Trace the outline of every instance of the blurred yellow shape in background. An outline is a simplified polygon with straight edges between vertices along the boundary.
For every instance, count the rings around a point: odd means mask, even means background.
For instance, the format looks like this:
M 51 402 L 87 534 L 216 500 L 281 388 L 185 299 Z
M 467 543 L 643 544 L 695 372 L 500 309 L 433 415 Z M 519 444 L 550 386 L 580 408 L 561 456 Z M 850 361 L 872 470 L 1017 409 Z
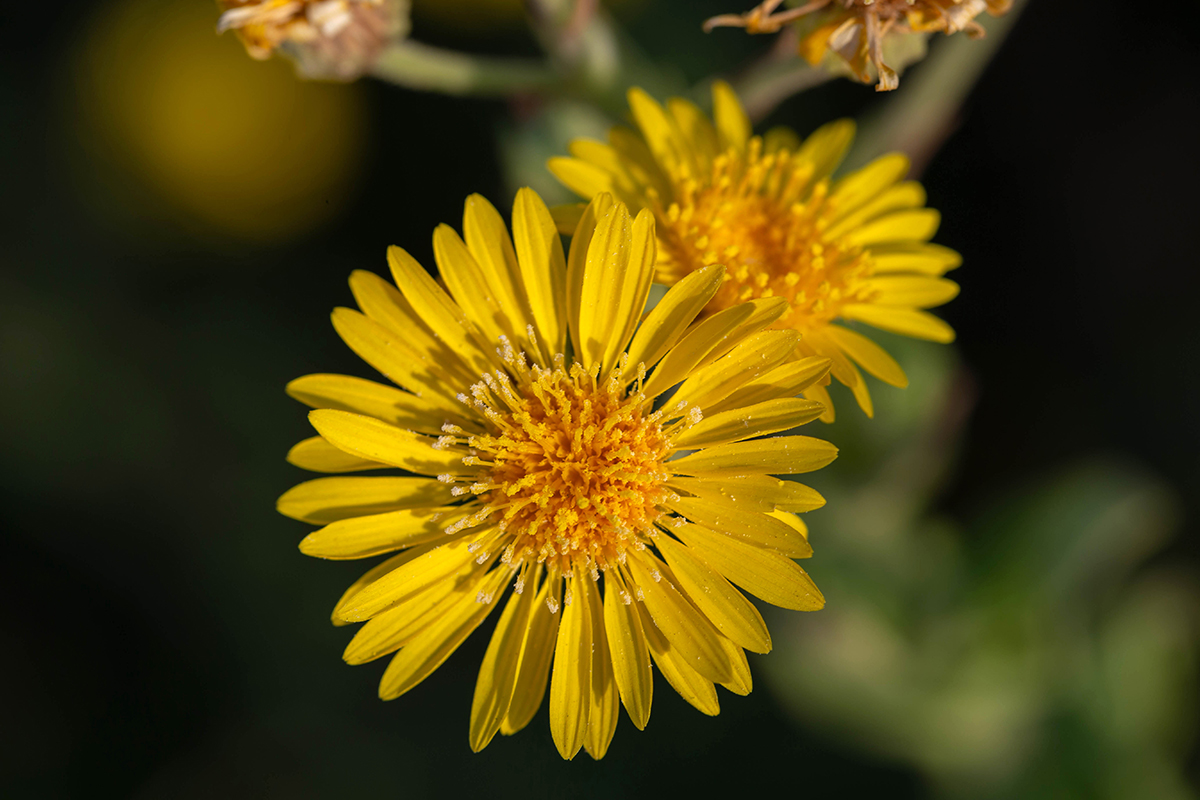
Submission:
M 242 240 L 270 243 L 296 238 L 330 219 L 344 203 L 361 167 L 366 125 L 364 100 L 359 87 L 299 81 L 287 63 L 249 61 L 236 40 L 215 35 L 216 9 L 209 4 L 150 0 L 119 0 L 104 6 L 91 24 L 79 56 L 75 81 L 82 129 L 79 135 L 91 149 L 170 206 L 166 213 L 183 227 Z

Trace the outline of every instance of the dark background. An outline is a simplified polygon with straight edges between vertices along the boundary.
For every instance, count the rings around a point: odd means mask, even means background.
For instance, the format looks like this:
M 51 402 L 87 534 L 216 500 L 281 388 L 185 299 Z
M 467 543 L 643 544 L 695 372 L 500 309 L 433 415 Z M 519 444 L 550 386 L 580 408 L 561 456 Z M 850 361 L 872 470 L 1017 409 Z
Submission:
M 0 599 L 6 611 L 0 619 L 0 775 L 6 797 L 333 797 L 368 791 L 403 797 L 459 796 L 472 789 L 503 797 L 567 793 L 577 797 L 720 791 L 924 796 L 921 778 L 903 766 L 877 763 L 796 726 L 761 688 L 745 699 L 729 697 L 716 721 L 699 716 L 660 684 L 652 725 L 640 735 L 624 722 L 605 761 L 561 763 L 551 744 L 544 712 L 521 734 L 472 757 L 465 742 L 471 690 L 485 640 L 478 635 L 417 691 L 386 705 L 374 695 L 382 662 L 351 670 L 339 658 L 348 634 L 327 624 L 328 610 L 360 566 L 307 560 L 294 549 L 305 528 L 274 513 L 273 499 L 304 476 L 281 458 L 293 442 L 309 434 L 302 409 L 281 393 L 286 380 L 313 371 L 365 373 L 326 322 L 332 306 L 351 303 L 344 279 L 354 267 L 384 271 L 384 246 L 397 242 L 432 264 L 429 234 L 438 222 L 458 223 L 465 194 L 479 190 L 507 212 L 510 194 L 498 167 L 494 129 L 510 123 L 507 104 L 413 93 L 369 81 L 359 86 L 370 121 L 358 181 L 329 223 L 304 236 L 259 244 L 199 232 L 150 212 L 156 201 L 87 156 L 89 134 L 71 110 L 78 79 L 72 60 L 98 2 L 5 5 L 0 94 L 4 163 L 0 303 Z M 1200 554 L 1200 339 L 1195 332 L 1200 106 L 1195 82 L 1197 11 L 1193 4 L 1033 1 L 964 107 L 959 125 L 923 176 L 931 204 L 945 216 L 938 241 L 964 253 L 961 296 L 944 309 L 979 395 L 957 472 L 941 501 L 952 515 L 969 515 L 1001 487 L 1097 451 L 1124 454 L 1174 486 L 1184 505 L 1183 532 L 1159 559 L 1194 564 Z M 732 35 L 702 64 L 693 23 L 728 4 L 646 1 L 631 30 L 654 56 L 692 70 L 732 68 L 750 45 Z M 834 114 L 855 112 L 876 99 L 868 89 L 838 81 L 783 106 L 769 121 L 807 130 Z M 485 50 L 529 53 L 533 45 L 518 32 L 465 38 L 417 18 L 417 38 Z

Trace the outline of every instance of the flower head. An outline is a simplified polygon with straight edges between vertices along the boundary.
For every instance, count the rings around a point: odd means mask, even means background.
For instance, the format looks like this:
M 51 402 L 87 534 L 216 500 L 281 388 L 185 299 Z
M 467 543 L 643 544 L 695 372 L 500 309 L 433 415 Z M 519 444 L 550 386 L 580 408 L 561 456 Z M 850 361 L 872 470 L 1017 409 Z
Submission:
M 880 346 L 842 322 L 860 322 L 905 335 L 945 342 L 953 340 L 953 329 L 923 309 L 946 303 L 957 294 L 958 286 L 940 276 L 960 263 L 958 254 L 928 242 L 940 224 L 938 212 L 924 207 L 925 195 L 919 183 L 903 180 L 910 164 L 902 154 L 890 154 L 834 182 L 830 177 L 851 143 L 855 126 L 847 120 L 827 124 L 801 143 L 792 132 L 777 128 L 764 137 L 752 136 L 749 121 L 731 88 L 720 82 L 714 86 L 715 125 L 693 103 L 673 97 L 664 108 L 639 89 L 630 90 L 629 99 L 637 129 L 614 127 L 608 144 L 586 140 L 572 142 L 573 158 L 552 158 L 549 167 L 562 182 L 585 198 L 608 191 L 632 209 L 650 209 L 658 225 L 657 278 L 668 286 L 716 262 L 727 266 L 724 277 L 707 310 L 712 314 L 750 300 L 784 298 L 791 304 L 772 325 L 800 332 L 799 354 L 832 358 L 831 375 L 851 389 L 863 410 L 872 414 L 871 397 L 856 364 L 883 381 L 901 387 L 908 383 L 902 369 Z M 805 395 L 828 406 L 826 422 L 834 417 L 825 387 L 813 384 Z
M 334 623 L 365 622 L 344 653 L 355 665 L 394 653 L 379 688 L 385 700 L 404 694 L 435 670 L 496 607 L 503 606 L 478 676 L 469 730 L 471 748 L 482 749 L 499 731 L 510 735 L 529 723 L 549 686 L 552 737 L 565 759 L 584 749 L 598 759 L 608 750 L 621 702 L 639 730 L 649 718 L 652 691 L 651 660 L 686 700 L 708 715 L 719 712 L 715 683 L 745 695 L 752 686 L 744 651 L 769 652 L 771 639 L 758 611 L 734 585 L 772 604 L 802 610 L 821 608 L 824 598 L 793 559 L 811 556 L 805 527 L 793 513 L 817 508 L 825 501 L 803 485 L 771 476 L 815 471 L 835 458 L 836 448 L 817 438 L 772 435 L 816 419 L 823 407 L 795 396 L 829 370 L 826 358 L 795 358 L 796 332 L 767 330 L 786 310 L 786 300 L 765 297 L 691 323 L 722 286 L 723 267 L 700 269 L 679 283 L 643 318 L 655 263 L 654 218 L 600 194 L 588 205 L 565 256 L 550 212 L 535 193 L 525 188 L 516 197 L 511 238 L 496 210 L 478 195 L 467 199 L 463 238 L 446 225 L 434 233 L 434 253 L 446 291 L 403 249 L 388 251 L 395 287 L 367 271 L 350 278 L 361 311 L 337 309 L 333 325 L 354 351 L 401 388 L 341 375 L 310 375 L 289 383 L 289 394 L 315 408 L 309 418 L 320 435 L 293 447 L 288 460 L 314 472 L 339 473 L 400 468 L 407 476 L 327 477 L 300 484 L 279 499 L 282 514 L 325 526 L 302 541 L 301 551 L 320 558 L 349 559 L 396 553 L 352 585 L 334 609 Z
M 406 35 L 408 30 L 408 0 L 217 0 L 223 12 L 218 22 L 218 31 L 235 30 L 253 59 L 267 59 L 278 50 L 283 50 L 294 59 L 300 72 L 307 77 L 351 80 L 365 74 L 385 46 L 395 38 Z
M 705 23 L 705 30 L 723 26 L 743 27 L 750 33 L 770 33 L 779 31 L 786 24 L 797 21 L 800 32 L 799 53 L 814 66 L 821 62 L 827 52 L 836 53 L 857 79 L 864 83 L 877 79 L 876 90 L 894 90 L 900 82 L 896 70 L 885 63 L 884 43 L 890 33 L 900 36 L 938 32 L 950 34 L 965 30 L 972 37 L 982 36 L 985 30 L 974 19 L 985 11 L 994 16 L 1007 13 L 1013 0 L 814 0 L 781 12 L 775 12 L 783 0 L 767 0 L 747 13 L 715 16 Z

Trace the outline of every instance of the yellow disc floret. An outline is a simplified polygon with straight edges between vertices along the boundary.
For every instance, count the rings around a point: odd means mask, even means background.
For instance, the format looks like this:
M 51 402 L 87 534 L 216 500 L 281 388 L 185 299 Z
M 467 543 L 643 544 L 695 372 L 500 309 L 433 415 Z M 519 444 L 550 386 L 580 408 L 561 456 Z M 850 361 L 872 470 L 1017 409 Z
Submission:
M 645 398 L 636 392 L 628 395 L 619 368 L 605 381 L 598 381 L 598 368 L 588 370 L 576 363 L 567 367 L 561 356 L 551 368 L 520 369 L 516 382 L 504 371 L 486 374 L 471 390 L 469 403 L 489 421 L 489 432 L 465 437 L 475 456 L 470 461 L 482 468 L 470 489 L 485 505 L 470 520 L 495 520 L 500 533 L 512 535 L 503 557 L 506 563 L 551 561 L 568 575 L 576 566 L 593 571 L 624 562 L 627 549 L 640 549 L 662 513 L 657 507 L 672 493 L 663 486 L 669 475 L 663 464 L 672 447 L 659 413 L 644 413 Z
M 654 210 L 665 223 L 659 230 L 663 258 L 680 265 L 723 263 L 727 266 L 726 280 L 713 302 L 713 308 L 725 308 L 757 298 L 785 297 L 792 306 L 776 326 L 803 329 L 825 325 L 839 316 L 844 304 L 869 302 L 873 293 L 866 282 L 870 275 L 863 249 L 826 235 L 831 219 L 828 180 L 822 180 L 806 194 L 812 177 L 812 163 L 784 149 L 764 154 L 760 137 L 752 138 L 744 155 L 730 151 L 713 159 L 711 178 L 681 180 L 674 200 L 665 211 Z

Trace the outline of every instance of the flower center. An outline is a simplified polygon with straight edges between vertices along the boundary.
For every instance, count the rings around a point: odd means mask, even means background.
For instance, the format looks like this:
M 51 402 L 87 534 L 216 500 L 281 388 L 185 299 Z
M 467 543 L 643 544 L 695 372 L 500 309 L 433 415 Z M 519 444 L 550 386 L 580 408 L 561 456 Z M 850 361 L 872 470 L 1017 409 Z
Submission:
M 822 180 L 812 185 L 812 163 L 785 150 L 762 154 L 762 139 L 754 137 L 743 156 L 730 150 L 714 159 L 711 174 L 698 179 L 682 174 L 675 179 L 675 199 L 666 210 L 655 209 L 657 218 L 664 222 L 659 229 L 662 267 L 671 281 L 703 266 L 722 262 L 727 268 L 724 284 L 709 307 L 713 311 L 753 299 L 780 296 L 788 299 L 792 306 L 776 327 L 800 328 L 821 326 L 837 317 L 845 304 L 867 302 L 871 295 L 864 282 L 869 272 L 868 256 L 859 248 L 827 234 L 833 220 L 833 206 L 828 202 L 829 180 Z
M 561 355 L 552 368 L 519 366 L 515 379 L 503 371 L 486 374 L 464 399 L 488 420 L 488 432 L 465 438 L 477 456 L 469 461 L 482 467 L 470 489 L 486 506 L 472 517 L 496 519 L 507 545 L 502 559 L 508 563 L 552 561 L 566 574 L 576 565 L 594 572 L 624 561 L 627 549 L 644 547 L 648 532 L 662 514 L 657 507 L 672 493 L 663 486 L 669 475 L 663 464 L 672 449 L 659 413 L 644 414 L 645 399 L 639 392 L 629 393 L 618 368 L 606 382 L 598 382 L 596 369 L 589 371 L 576 363 L 567 368 Z

